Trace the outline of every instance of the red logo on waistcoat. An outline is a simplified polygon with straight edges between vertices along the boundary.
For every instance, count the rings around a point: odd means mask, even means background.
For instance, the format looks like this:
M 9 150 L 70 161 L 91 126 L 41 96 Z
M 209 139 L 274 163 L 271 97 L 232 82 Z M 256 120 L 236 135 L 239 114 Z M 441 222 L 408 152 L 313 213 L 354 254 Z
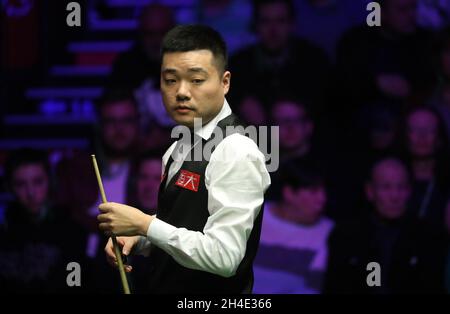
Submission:
M 184 170 L 181 170 L 181 172 L 175 184 L 183 188 L 193 191 L 197 192 L 198 190 L 200 179 L 200 175 L 195 173 Z

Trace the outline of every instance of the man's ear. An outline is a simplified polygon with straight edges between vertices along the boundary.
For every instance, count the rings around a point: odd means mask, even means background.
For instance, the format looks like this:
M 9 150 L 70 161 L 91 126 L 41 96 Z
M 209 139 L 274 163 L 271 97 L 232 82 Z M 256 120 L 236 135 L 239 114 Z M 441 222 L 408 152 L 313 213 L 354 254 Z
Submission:
M 230 87 L 231 81 L 231 73 L 229 71 L 225 71 L 222 77 L 222 82 L 224 90 L 224 91 L 225 96 L 228 92 Z

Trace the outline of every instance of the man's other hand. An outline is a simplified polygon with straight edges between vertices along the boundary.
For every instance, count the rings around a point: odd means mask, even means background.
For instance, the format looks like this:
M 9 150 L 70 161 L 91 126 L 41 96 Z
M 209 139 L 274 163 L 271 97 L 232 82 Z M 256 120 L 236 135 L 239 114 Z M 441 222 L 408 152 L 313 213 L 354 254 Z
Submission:
M 134 236 L 132 237 L 117 237 L 116 239 L 122 254 L 128 256 L 139 240 L 139 236 Z M 110 237 L 105 247 L 105 251 L 107 260 L 110 265 L 117 268 L 118 266 L 117 260 L 115 254 L 112 240 Z M 125 272 L 132 272 L 132 266 L 124 264 Z

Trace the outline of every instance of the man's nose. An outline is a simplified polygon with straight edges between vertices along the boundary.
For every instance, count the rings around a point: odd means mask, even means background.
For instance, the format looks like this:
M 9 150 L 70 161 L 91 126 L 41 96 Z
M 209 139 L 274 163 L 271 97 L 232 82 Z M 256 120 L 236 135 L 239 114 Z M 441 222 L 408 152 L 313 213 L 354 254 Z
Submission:
M 390 196 L 391 201 L 395 203 L 399 203 L 402 200 L 401 193 L 400 191 L 393 191 Z
M 177 100 L 180 101 L 189 100 L 190 98 L 190 94 L 188 86 L 189 85 L 185 82 L 181 82 L 177 91 Z
M 29 185 L 26 188 L 26 194 L 28 199 L 31 200 L 34 198 L 35 192 L 35 188 L 33 186 Z

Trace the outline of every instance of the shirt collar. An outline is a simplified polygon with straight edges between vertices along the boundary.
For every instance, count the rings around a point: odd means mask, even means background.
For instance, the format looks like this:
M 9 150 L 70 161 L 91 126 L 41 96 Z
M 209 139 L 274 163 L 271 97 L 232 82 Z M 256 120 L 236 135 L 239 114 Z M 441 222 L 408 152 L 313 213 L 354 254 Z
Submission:
M 208 140 L 211 136 L 215 128 L 220 121 L 228 116 L 232 113 L 232 111 L 226 99 L 225 99 L 222 107 L 219 113 L 210 121 L 205 125 L 195 130 L 195 135 L 199 136 L 205 140 Z
M 215 128 L 220 121 L 230 115 L 232 111 L 226 99 L 225 99 L 222 107 L 219 113 L 209 122 L 205 125 L 195 131 L 196 136 L 208 140 L 211 136 Z M 177 146 L 182 146 L 191 145 L 187 137 L 184 142 L 179 140 L 173 143 L 171 147 L 167 150 L 163 157 L 163 162 L 165 166 L 169 160 L 169 156 L 173 153 L 175 153 L 174 160 L 182 160 L 186 157 L 184 156 L 189 152 L 189 148 L 184 148 L 183 150 L 184 154 L 178 155 L 177 150 Z M 195 141 L 197 143 L 199 139 Z M 185 137 L 182 138 L 185 139 Z

